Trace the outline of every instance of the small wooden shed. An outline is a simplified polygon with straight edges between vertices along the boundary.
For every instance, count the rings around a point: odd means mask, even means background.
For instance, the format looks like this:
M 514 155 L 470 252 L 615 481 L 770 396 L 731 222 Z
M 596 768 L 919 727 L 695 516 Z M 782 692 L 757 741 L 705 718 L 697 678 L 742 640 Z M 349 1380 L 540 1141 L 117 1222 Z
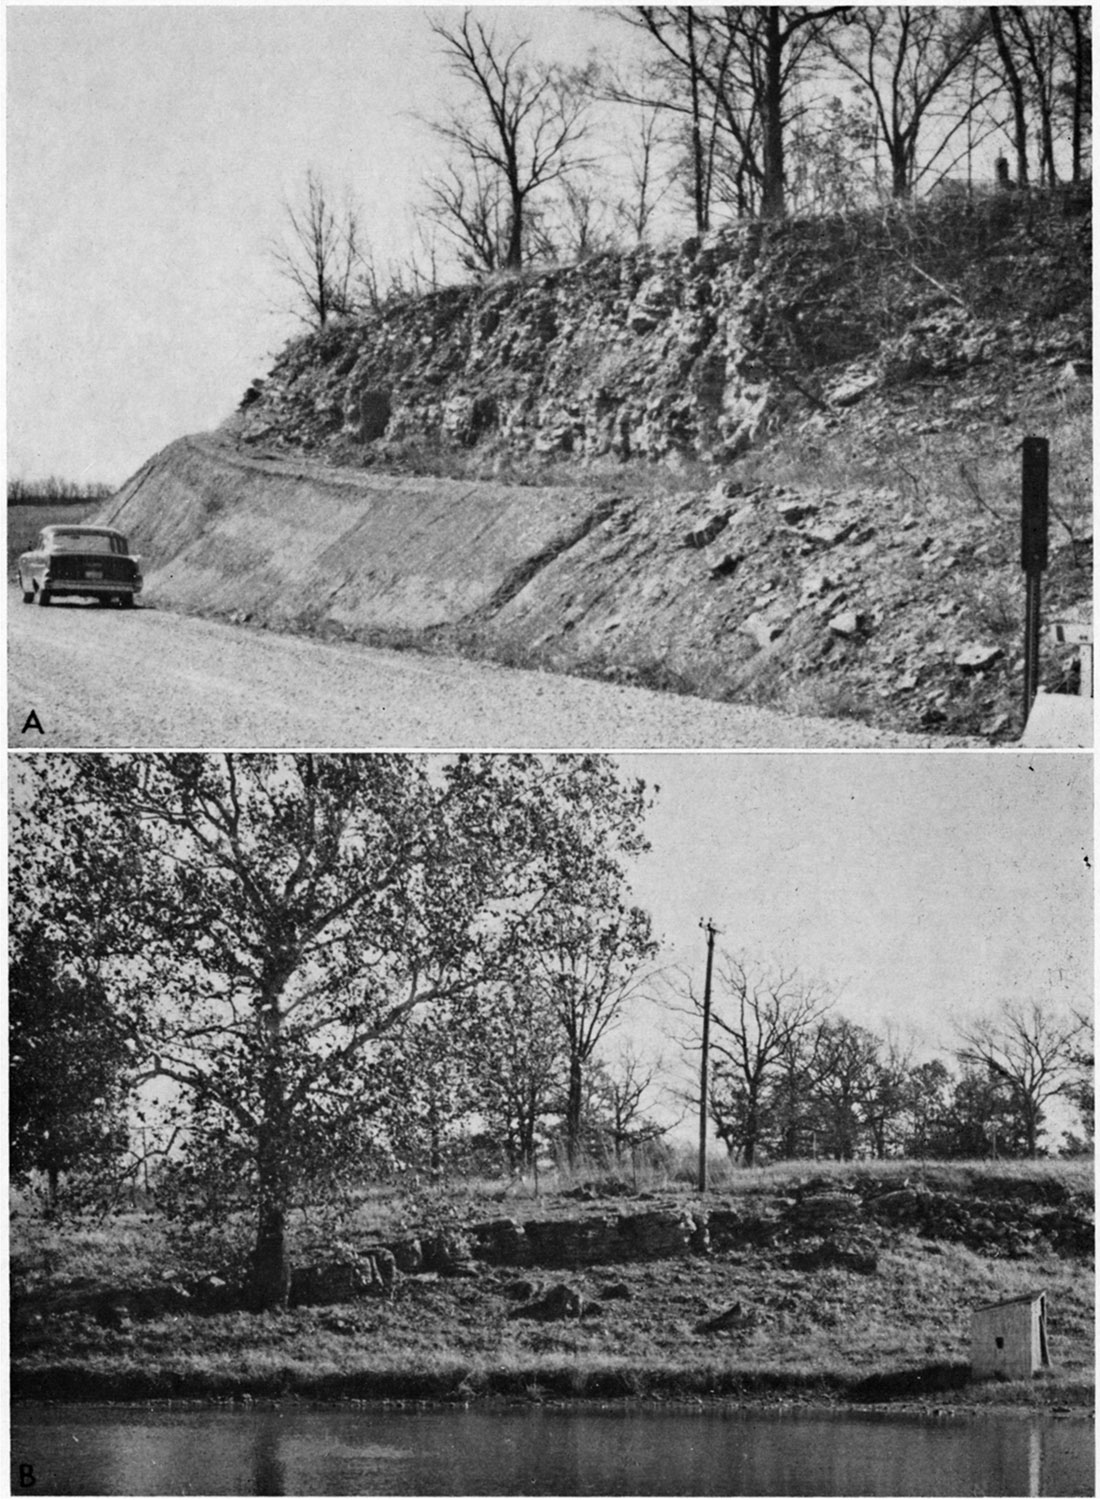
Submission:
M 971 1373 L 973 1378 L 1027 1379 L 1050 1364 L 1047 1336 L 1045 1293 L 1033 1292 L 1010 1299 L 981 1306 L 973 1310 L 971 1329 Z

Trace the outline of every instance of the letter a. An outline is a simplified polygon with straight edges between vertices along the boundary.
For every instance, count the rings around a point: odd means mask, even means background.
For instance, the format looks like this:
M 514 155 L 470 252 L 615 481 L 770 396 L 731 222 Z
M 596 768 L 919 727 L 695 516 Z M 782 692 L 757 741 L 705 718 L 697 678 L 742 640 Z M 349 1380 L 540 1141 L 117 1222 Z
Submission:
M 36 730 L 41 734 L 45 734 L 43 728 L 38 718 L 36 711 L 32 710 L 28 716 L 23 726 L 22 733 L 25 734 L 32 728 Z

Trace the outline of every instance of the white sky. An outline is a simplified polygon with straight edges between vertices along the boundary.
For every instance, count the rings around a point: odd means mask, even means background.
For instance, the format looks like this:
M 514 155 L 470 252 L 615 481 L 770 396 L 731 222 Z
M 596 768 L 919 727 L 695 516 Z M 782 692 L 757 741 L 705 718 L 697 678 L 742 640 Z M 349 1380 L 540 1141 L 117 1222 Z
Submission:
M 717 946 L 763 961 L 775 960 L 837 991 L 840 1013 L 882 1035 L 891 1023 L 925 1051 L 954 1046 L 954 1021 L 1012 999 L 1091 1004 L 1093 971 L 1092 756 L 1085 754 L 830 752 L 686 753 L 617 756 L 624 770 L 662 788 L 648 824 L 653 849 L 635 872 L 634 891 L 668 945 L 662 961 L 689 965 L 700 993 L 706 952 L 699 919 L 712 919 L 721 932 Z
M 317 168 L 331 191 L 350 189 L 363 207 L 369 239 L 381 266 L 404 260 L 415 237 L 411 206 L 438 158 L 438 143 L 416 115 L 435 115 L 451 82 L 429 30 L 429 9 L 419 6 L 37 6 L 6 8 L 8 71 L 8 466 L 15 476 L 121 481 L 169 441 L 224 421 L 255 376 L 266 374 L 275 353 L 302 325 L 287 310 L 294 298 L 271 264 L 270 247 L 284 230 L 283 202 L 298 198 L 308 167 Z M 520 19 L 534 56 L 574 63 L 596 45 L 606 60 L 619 43 L 620 28 L 588 7 L 525 8 Z M 494 6 L 491 19 L 503 36 L 518 18 L 514 9 Z

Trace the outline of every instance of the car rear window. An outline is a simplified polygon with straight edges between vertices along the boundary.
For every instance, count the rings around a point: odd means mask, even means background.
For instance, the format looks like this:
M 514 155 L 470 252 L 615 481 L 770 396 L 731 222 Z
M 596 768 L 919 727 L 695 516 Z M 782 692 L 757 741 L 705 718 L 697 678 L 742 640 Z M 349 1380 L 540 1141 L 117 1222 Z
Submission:
M 52 546 L 54 551 L 68 553 L 125 553 L 126 547 L 121 538 L 101 533 L 73 530 L 52 533 Z

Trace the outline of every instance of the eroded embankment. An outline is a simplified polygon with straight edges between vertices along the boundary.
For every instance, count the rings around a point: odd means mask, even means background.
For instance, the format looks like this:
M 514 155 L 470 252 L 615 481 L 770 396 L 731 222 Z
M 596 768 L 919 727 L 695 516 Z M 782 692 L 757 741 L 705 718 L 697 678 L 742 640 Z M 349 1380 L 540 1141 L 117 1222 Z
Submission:
M 566 489 L 525 490 L 501 485 L 352 473 L 238 453 L 213 437 L 179 439 L 148 462 L 101 514 L 129 533 L 131 545 L 145 557 L 148 599 L 184 610 L 247 616 L 280 628 L 335 627 L 351 634 L 362 631 L 426 631 L 455 624 L 511 598 L 533 571 L 585 533 L 608 508 L 604 498 Z

